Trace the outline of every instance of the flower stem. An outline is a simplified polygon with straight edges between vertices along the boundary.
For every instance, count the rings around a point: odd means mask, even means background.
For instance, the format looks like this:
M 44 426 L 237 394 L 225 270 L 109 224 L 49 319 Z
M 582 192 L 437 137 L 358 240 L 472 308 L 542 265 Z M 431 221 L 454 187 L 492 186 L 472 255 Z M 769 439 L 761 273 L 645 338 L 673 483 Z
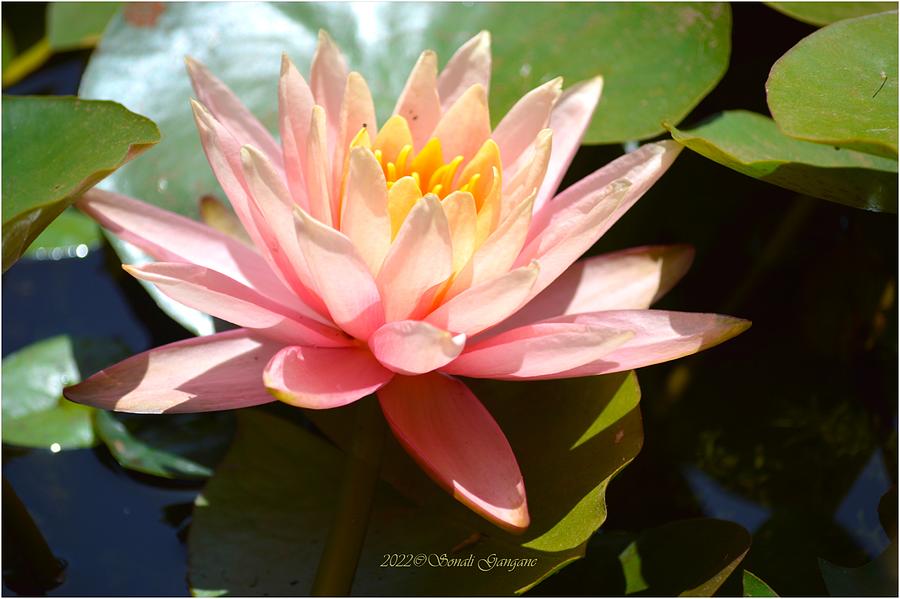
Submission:
M 347 457 L 335 517 L 321 556 L 312 589 L 312 596 L 340 596 L 349 595 L 367 531 L 369 516 L 378 478 L 384 439 L 384 422 L 376 397 L 369 397 L 358 402 L 355 433 L 351 450 Z

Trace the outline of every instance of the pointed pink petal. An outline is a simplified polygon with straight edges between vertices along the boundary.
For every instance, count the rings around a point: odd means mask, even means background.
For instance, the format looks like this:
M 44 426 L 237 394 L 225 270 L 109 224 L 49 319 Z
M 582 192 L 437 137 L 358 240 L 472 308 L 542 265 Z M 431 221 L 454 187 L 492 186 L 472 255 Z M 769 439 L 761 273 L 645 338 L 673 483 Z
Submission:
M 489 89 L 491 69 L 491 43 L 490 32 L 482 31 L 468 41 L 455 52 L 448 62 L 438 78 L 437 85 L 442 108 L 446 112 L 472 85 L 480 84 L 485 90 Z
M 215 270 L 289 307 L 297 307 L 296 297 L 277 277 L 263 258 L 253 249 L 223 233 L 196 221 L 119 194 L 104 191 L 94 188 L 85 193 L 76 203 L 78 207 L 104 227 L 122 239 L 135 245 L 160 261 L 191 263 Z
M 433 136 L 440 140 L 443 155 L 449 160 L 458 155 L 463 157 L 466 162 L 474 157 L 478 151 L 491 134 L 490 121 L 486 88 L 477 83 L 465 91 L 459 98 L 443 115 L 435 128 Z
M 297 70 L 287 55 L 283 53 L 278 93 L 279 101 L 279 122 L 287 183 L 294 202 L 305 209 L 309 210 L 304 171 L 306 160 L 306 142 L 309 132 L 312 108 L 315 103 L 309 86 Z
M 391 245 L 391 221 L 388 209 L 388 194 L 385 177 L 381 167 L 374 155 L 368 148 L 360 147 L 351 150 L 349 161 L 343 212 L 341 218 L 341 230 L 354 244 L 373 275 L 378 273 Z
M 359 256 L 353 244 L 346 236 L 306 214 L 298 207 L 294 207 L 294 220 L 301 250 L 307 262 L 311 279 L 310 285 L 324 302 L 334 321 L 345 331 L 356 338 L 365 340 L 384 323 L 384 310 L 376 283 L 366 264 Z
M 426 291 L 450 277 L 452 264 L 452 250 L 448 222 L 437 196 L 430 195 L 422 198 L 412 208 L 401 226 L 378 274 L 377 281 L 384 300 L 385 318 L 388 322 L 407 319 L 416 309 Z
M 432 51 L 426 50 L 419 58 L 411 72 L 404 89 L 399 98 L 395 108 L 394 114 L 404 117 L 409 125 L 412 134 L 414 147 L 418 149 L 422 148 L 428 140 L 441 116 L 441 105 L 437 89 L 437 55 Z
M 461 356 L 442 370 L 447 373 L 479 378 L 513 379 L 545 377 L 549 378 L 607 355 L 632 337 L 633 333 L 625 327 L 615 328 L 577 323 L 543 322 L 514 329 L 469 345 Z
M 258 330 L 260 335 L 289 343 L 336 347 L 348 345 L 349 339 L 340 331 L 280 305 L 232 279 L 207 268 L 189 264 L 157 262 L 142 266 L 122 265 L 128 272 L 137 278 L 153 283 L 166 295 L 183 304 L 242 327 Z
M 445 365 L 459 355 L 465 346 L 466 335 L 454 335 L 425 322 L 406 320 L 387 323 L 376 331 L 369 339 L 369 345 L 374 355 L 383 365 L 400 374 L 413 375 L 429 372 Z
M 531 212 L 534 198 L 534 191 L 531 195 L 511 212 L 490 235 L 474 254 L 469 262 L 454 281 L 446 297 L 452 298 L 465 289 L 488 282 L 508 272 L 516 260 L 521 251 L 528 233 L 532 216 Z
M 216 177 L 230 201 L 235 212 L 257 249 L 266 261 L 273 272 L 287 288 L 292 289 L 302 296 L 302 292 L 296 289 L 291 275 L 292 269 L 280 252 L 273 252 L 271 240 L 274 236 L 268 224 L 249 197 L 249 191 L 244 177 L 240 143 L 200 104 L 192 101 L 195 120 L 208 161 Z
M 266 365 L 263 377 L 265 387 L 279 400 L 294 406 L 313 409 L 327 409 L 346 405 L 375 391 L 390 381 L 394 374 L 382 366 L 367 349 L 356 347 L 332 349 L 296 346 L 282 348 Z
M 104 409 L 135 413 L 200 412 L 233 409 L 271 402 L 274 398 L 266 392 L 261 376 L 264 364 L 277 352 L 281 344 L 255 337 L 244 328 L 208 336 L 192 338 L 149 350 L 104 369 L 77 385 L 64 389 L 64 396 L 72 401 Z
M 562 83 L 562 78 L 558 77 L 529 92 L 518 101 L 503 118 L 494 130 L 492 137 L 497 143 L 500 148 L 504 169 L 513 164 L 534 142 L 539 132 L 548 126 L 552 108 L 560 96 Z
M 675 142 L 666 141 L 646 145 L 614 161 L 570 187 L 534 214 L 529 234 L 529 240 L 516 261 L 519 266 L 536 258 L 541 264 L 541 275 L 532 292 L 536 294 L 543 290 L 599 239 L 666 171 L 683 148 Z
M 529 196 L 536 193 L 541 185 L 546 173 L 553 145 L 552 130 L 543 128 L 537 135 L 533 144 L 522 153 L 514 165 L 504 173 L 503 194 L 501 209 L 501 218 L 505 218 L 511 211 Z
M 462 382 L 438 373 L 432 373 L 413 377 L 397 377 L 377 392 L 382 410 L 396 438 L 432 479 L 471 509 L 504 529 L 516 532 L 524 531 L 530 523 L 523 479 L 509 442 L 489 412 Z
M 474 335 L 500 322 L 516 311 L 528 298 L 539 273 L 538 262 L 522 267 L 476 286 L 467 289 L 440 306 L 427 317 L 426 321 L 434 325 L 450 331 Z
M 332 226 L 335 214 L 332 207 L 331 171 L 330 153 L 327 145 L 326 114 L 320 105 L 314 105 L 311 114 L 311 121 L 307 141 L 307 160 L 305 166 L 305 179 L 307 184 L 308 198 L 310 209 L 309 213 L 320 222 Z
M 345 85 L 348 75 L 346 62 L 339 49 L 330 36 L 323 30 L 319 30 L 317 47 L 312 60 L 310 75 L 310 84 L 316 103 L 324 108 L 327 120 L 327 145 L 328 155 L 332 157 L 335 146 L 340 125 L 340 113 Z
M 579 83 L 566 90 L 556 104 L 551 114 L 550 123 L 554 140 L 549 166 L 536 200 L 536 210 L 541 208 L 554 196 L 580 145 L 601 95 L 603 83 L 601 76 Z
M 272 136 L 259 121 L 233 93 L 225 84 L 218 79 L 203 65 L 187 56 L 186 62 L 189 75 L 198 98 L 235 138 L 239 144 L 251 144 L 261 149 L 279 170 L 284 170 L 281 149 Z
M 332 211 L 334 222 L 339 222 L 340 207 L 340 191 L 346 165 L 347 155 L 347 149 L 356 136 L 363 128 L 373 131 L 377 131 L 377 123 L 373 101 L 370 91 L 364 78 L 358 72 L 351 72 L 347 79 L 340 115 L 340 126 L 338 140 L 333 154 L 332 175 Z
M 644 246 L 601 255 L 577 261 L 561 276 L 517 313 L 500 325 L 496 331 L 507 330 L 528 324 L 564 315 L 607 310 L 636 309 L 646 309 L 675 285 L 687 271 L 693 259 L 694 249 L 686 245 L 670 245 L 666 246 Z
M 593 327 L 608 327 L 616 330 L 627 328 L 635 332 L 634 336 L 616 349 L 596 360 L 547 378 L 565 378 L 605 374 L 629 370 L 672 360 L 693 354 L 721 343 L 748 329 L 751 325 L 750 321 L 723 315 L 647 310 L 621 310 L 566 316 L 553 321 L 560 322 L 580 323 Z
M 245 146 L 241 151 L 243 175 L 250 191 L 250 201 L 259 224 L 263 242 L 280 267 L 283 275 L 302 302 L 309 309 L 300 312 L 314 319 L 329 321 L 320 315 L 327 314 L 327 309 L 322 301 L 310 287 L 311 278 L 306 261 L 300 250 L 293 219 L 293 208 L 294 204 L 288 191 L 270 163 L 263 154 L 251 146 Z

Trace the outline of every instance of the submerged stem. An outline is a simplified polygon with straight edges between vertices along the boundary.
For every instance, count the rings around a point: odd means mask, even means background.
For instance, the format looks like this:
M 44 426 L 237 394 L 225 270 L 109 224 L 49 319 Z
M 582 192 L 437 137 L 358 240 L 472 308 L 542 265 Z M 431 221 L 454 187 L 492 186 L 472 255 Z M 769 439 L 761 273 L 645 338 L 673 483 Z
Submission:
M 351 451 L 347 456 L 335 517 L 321 556 L 312 589 L 312 595 L 317 596 L 349 595 L 366 534 L 369 516 L 378 478 L 384 439 L 384 423 L 377 400 L 373 396 L 359 401 L 356 417 L 356 428 Z

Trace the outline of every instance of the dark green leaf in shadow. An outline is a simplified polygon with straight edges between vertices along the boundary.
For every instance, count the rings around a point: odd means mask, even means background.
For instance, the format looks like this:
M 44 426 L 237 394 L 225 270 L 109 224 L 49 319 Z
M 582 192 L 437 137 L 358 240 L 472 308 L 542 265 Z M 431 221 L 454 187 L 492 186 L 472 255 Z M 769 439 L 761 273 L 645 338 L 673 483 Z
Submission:
M 10 62 L 15 56 L 16 52 L 14 41 L 12 34 L 6 25 L 2 24 L 2 56 L 2 70 L 5 70 Z
M 820 30 L 803 39 L 774 64 L 766 84 L 768 106 L 781 131 L 790 136 L 818 143 L 847 148 L 896 159 L 898 139 L 898 17 L 896 11 L 839 21 Z
M 55 259 L 76 257 L 81 258 L 85 257 L 89 251 L 98 248 L 101 244 L 101 238 L 100 227 L 91 219 L 73 207 L 69 207 L 60 214 L 32 243 L 23 255 L 38 259 Z
M 897 9 L 897 2 L 875 2 L 765 2 L 768 6 L 792 18 L 812 25 L 823 26 L 841 20 L 863 16 Z
M 58 336 L 40 341 L 7 356 L 2 362 L 2 441 L 9 444 L 58 450 L 94 446 L 96 441 L 92 425 L 93 408 L 75 404 L 62 397 L 62 388 L 80 381 L 82 372 L 92 373 L 128 355 L 123 346 L 114 343 Z
M 880 557 L 860 567 L 844 567 L 836 565 L 824 559 L 819 558 L 819 566 L 826 588 L 831 596 L 852 597 L 898 596 L 898 561 L 897 542 L 893 541 Z
M 333 514 L 343 465 L 342 453 L 301 426 L 259 410 L 243 410 L 238 415 L 238 427 L 234 444 L 196 503 L 188 544 L 190 582 L 194 595 L 261 595 L 292 596 L 308 594 Z M 577 550 L 548 553 L 527 549 L 492 535 L 479 535 L 475 529 L 432 509 L 413 504 L 384 483 L 379 483 L 365 544 L 352 591 L 356 595 L 429 595 L 510 594 L 527 588 L 578 556 Z M 504 563 L 500 559 L 529 561 Z
M 672 522 L 644 532 L 619 555 L 626 581 L 626 594 L 640 593 L 655 596 L 712 596 L 739 564 L 748 550 L 751 540 L 750 534 L 740 526 L 728 521 L 704 518 Z
M 744 570 L 742 579 L 743 581 L 743 597 L 778 597 L 777 593 L 762 580 L 757 576 L 748 570 Z
M 780 132 L 774 121 L 762 115 L 742 110 L 724 112 L 690 130 L 681 130 L 672 126 L 668 127 L 674 139 L 705 157 L 744 174 L 808 195 L 868 210 L 897 212 L 897 161 L 867 154 L 793 139 Z
M 572 551 L 582 546 L 606 518 L 605 490 L 613 476 L 636 456 L 642 446 L 643 438 L 639 406 L 640 392 L 634 372 L 613 375 L 554 381 L 516 383 L 467 379 L 468 385 L 490 411 L 508 438 L 522 471 L 527 491 L 531 525 L 522 535 L 512 535 L 500 530 L 458 503 L 434 484 L 391 437 L 386 444 L 381 475 L 406 496 L 450 515 L 487 535 L 517 545 L 541 551 Z M 306 411 L 307 416 L 341 447 L 349 447 L 355 406 L 324 411 Z
M 113 102 L 84 100 L 70 97 L 4 97 L 2 101 L 2 138 L 4 149 L 2 156 L 3 271 L 7 270 L 46 226 L 82 193 L 120 166 L 159 140 L 159 131 L 153 122 Z
M 94 415 L 97 435 L 106 445 L 117 462 L 123 467 L 159 477 L 192 479 L 208 477 L 225 453 L 232 436 L 234 424 L 233 414 L 229 412 L 208 414 L 159 415 L 115 414 L 105 411 L 97 410 Z
M 63 51 L 91 47 L 96 44 L 109 21 L 121 6 L 122 2 L 49 2 L 47 10 L 47 34 L 50 46 L 55 51 Z

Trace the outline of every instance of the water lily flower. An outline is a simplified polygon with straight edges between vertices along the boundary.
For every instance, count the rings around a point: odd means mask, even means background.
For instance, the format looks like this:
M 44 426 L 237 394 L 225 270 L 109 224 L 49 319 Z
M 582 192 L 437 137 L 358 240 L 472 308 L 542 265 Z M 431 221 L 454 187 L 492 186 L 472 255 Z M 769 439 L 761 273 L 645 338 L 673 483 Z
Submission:
M 188 69 L 198 100 L 191 103 L 207 159 L 253 245 L 200 223 L 121 195 L 98 190 L 87 192 L 77 205 L 114 234 L 146 251 L 157 262 L 123 267 L 177 301 L 241 327 L 152 349 L 105 369 L 64 392 L 70 400 L 107 409 L 137 413 L 194 412 L 238 408 L 278 400 L 303 408 L 334 409 L 376 392 L 385 418 L 398 441 L 433 479 L 471 509 L 507 530 L 522 531 L 530 524 L 524 480 L 508 440 L 487 409 L 457 376 L 511 380 L 551 379 L 615 373 L 686 356 L 729 339 L 750 325 L 728 316 L 649 310 L 648 306 L 683 276 L 693 256 L 689 247 L 677 246 L 642 247 L 577 261 L 671 165 L 681 146 L 668 141 L 644 145 L 556 194 L 601 95 L 600 77 L 562 90 L 562 79 L 553 79 L 526 94 L 492 130 L 487 101 L 491 62 L 489 33 L 482 32 L 460 48 L 439 74 L 436 54 L 428 50 L 419 57 L 390 118 L 379 127 L 366 79 L 351 71 L 328 34 L 321 33 L 307 82 L 284 56 L 278 90 L 280 144 L 224 85 L 199 63 L 188 59 Z

